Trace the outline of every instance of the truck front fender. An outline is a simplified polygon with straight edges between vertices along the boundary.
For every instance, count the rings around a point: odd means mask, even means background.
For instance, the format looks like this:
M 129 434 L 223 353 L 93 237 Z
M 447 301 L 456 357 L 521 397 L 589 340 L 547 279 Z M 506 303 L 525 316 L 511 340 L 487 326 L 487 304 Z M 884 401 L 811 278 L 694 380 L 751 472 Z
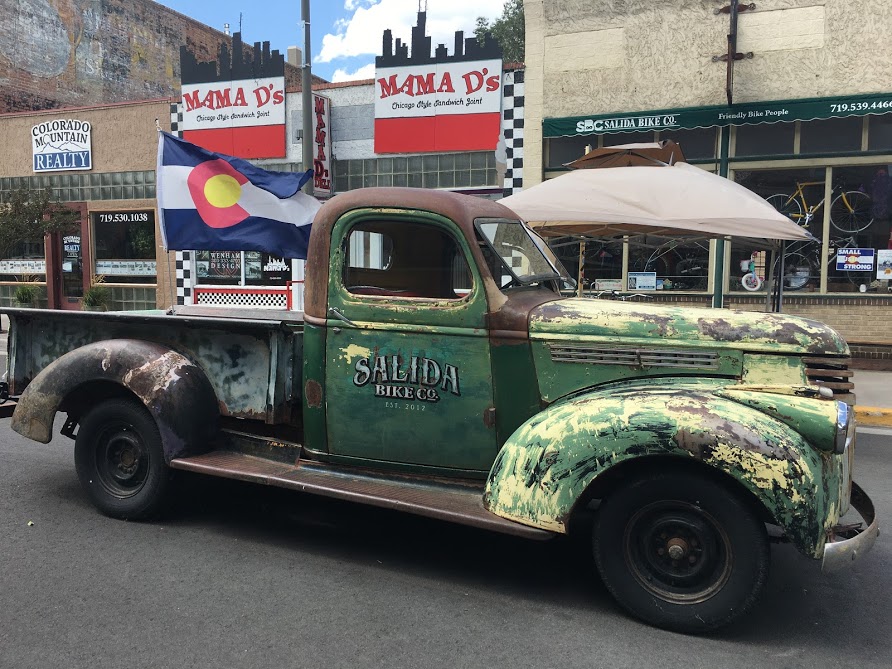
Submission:
M 107 389 L 110 383 L 127 390 L 143 402 L 158 424 L 166 460 L 187 455 L 202 448 L 218 429 L 219 414 L 215 393 L 203 370 L 181 354 L 161 344 L 139 340 L 116 339 L 92 343 L 65 354 L 47 366 L 29 383 L 20 397 L 11 422 L 12 429 L 26 437 L 44 443 L 51 441 L 54 417 L 64 403 L 89 408 L 98 398 L 89 397 L 91 387 Z
M 485 507 L 499 516 L 546 530 L 567 533 L 569 520 L 579 501 L 588 502 L 587 490 L 602 474 L 631 459 L 661 455 L 702 462 L 733 478 L 756 498 L 802 552 L 812 557 L 821 558 L 826 532 L 839 515 L 838 486 L 825 485 L 821 458 L 832 456 L 818 452 L 787 424 L 755 409 L 713 394 L 710 387 L 690 384 L 626 387 L 588 393 L 549 407 L 517 429 L 502 448 L 490 471 L 484 498 Z

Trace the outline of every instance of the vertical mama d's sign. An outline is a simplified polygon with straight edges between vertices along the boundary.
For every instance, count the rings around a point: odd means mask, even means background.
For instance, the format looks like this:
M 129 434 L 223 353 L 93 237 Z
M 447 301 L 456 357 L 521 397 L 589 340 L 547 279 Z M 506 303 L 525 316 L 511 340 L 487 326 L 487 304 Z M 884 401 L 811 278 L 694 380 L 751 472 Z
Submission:
M 92 170 L 91 127 L 90 122 L 71 119 L 56 119 L 43 122 L 32 127 L 31 131 L 33 166 L 33 172 L 69 171 L 76 170 Z
M 198 63 L 194 55 L 185 47 L 181 48 L 182 127 L 184 139 L 209 150 L 243 158 L 280 158 L 286 156 L 284 57 L 277 51 L 270 52 L 268 42 L 254 44 L 253 59 L 245 52 L 240 33 L 234 33 L 232 39 L 232 56 L 225 42 L 221 45 L 218 62 Z
M 413 28 L 411 48 L 397 39 L 394 46 L 391 30 L 385 31 L 383 39 L 383 55 L 376 58 L 375 89 L 375 121 L 374 144 L 376 153 L 393 153 L 494 150 L 501 134 L 502 65 L 501 52 L 493 37 L 488 33 L 482 47 L 475 37 L 465 39 L 461 31 L 456 32 L 454 53 L 451 57 L 442 43 L 431 57 L 431 38 L 425 35 L 426 12 L 418 12 L 418 24 Z
M 331 179 L 331 146 L 330 123 L 330 99 L 314 93 L 313 97 L 314 113 L 314 149 L 313 153 L 314 159 L 314 195 L 325 197 L 330 196 L 332 192 Z

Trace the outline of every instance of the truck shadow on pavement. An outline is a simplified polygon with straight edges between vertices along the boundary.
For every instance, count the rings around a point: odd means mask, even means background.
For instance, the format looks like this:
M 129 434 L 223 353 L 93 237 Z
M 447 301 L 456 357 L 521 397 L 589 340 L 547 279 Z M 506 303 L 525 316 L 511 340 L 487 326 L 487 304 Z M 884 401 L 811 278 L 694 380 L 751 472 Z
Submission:
M 580 527 L 577 535 L 544 542 L 530 541 L 392 511 L 317 496 L 194 475 L 183 478 L 177 511 L 165 520 L 170 527 L 208 527 L 254 541 L 273 544 L 334 559 L 429 579 L 455 581 L 470 589 L 488 591 L 590 616 L 626 619 L 629 624 L 651 630 L 628 617 L 610 598 L 591 561 L 587 527 Z M 803 558 L 792 546 L 774 544 L 772 571 L 763 598 L 750 615 L 708 639 L 776 645 L 779 655 L 795 657 L 799 646 L 812 648 L 821 638 L 838 653 L 849 642 L 853 653 L 862 653 L 867 648 L 887 653 L 892 648 L 880 615 L 870 614 L 873 607 L 885 608 L 885 598 L 872 587 L 866 570 L 879 568 L 884 551 L 876 550 L 870 561 L 842 573 L 822 575 L 819 563 Z M 857 635 L 839 632 L 858 628 Z

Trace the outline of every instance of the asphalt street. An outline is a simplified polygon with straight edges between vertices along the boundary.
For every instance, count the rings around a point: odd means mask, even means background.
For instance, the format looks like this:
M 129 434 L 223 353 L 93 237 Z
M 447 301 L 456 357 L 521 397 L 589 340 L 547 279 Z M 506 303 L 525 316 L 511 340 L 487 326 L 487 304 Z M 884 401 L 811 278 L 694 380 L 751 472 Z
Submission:
M 562 540 L 537 543 L 285 491 L 194 476 L 186 478 L 177 511 L 163 522 L 133 523 L 110 520 L 96 513 L 80 490 L 73 466 L 73 442 L 59 436 L 49 446 L 26 441 L 8 429 L 8 420 L 0 422 L 0 665 L 3 669 L 133 667 L 490 667 L 684 667 L 688 668 L 889 667 L 892 662 L 892 636 L 888 632 L 892 553 L 884 533 L 870 555 L 846 572 L 828 575 L 787 545 L 773 546 L 773 567 L 766 596 L 750 617 L 715 636 L 692 638 L 647 627 L 621 614 L 592 570 L 584 541 Z M 892 517 L 892 433 L 860 434 L 856 476 L 874 500 L 886 525 Z

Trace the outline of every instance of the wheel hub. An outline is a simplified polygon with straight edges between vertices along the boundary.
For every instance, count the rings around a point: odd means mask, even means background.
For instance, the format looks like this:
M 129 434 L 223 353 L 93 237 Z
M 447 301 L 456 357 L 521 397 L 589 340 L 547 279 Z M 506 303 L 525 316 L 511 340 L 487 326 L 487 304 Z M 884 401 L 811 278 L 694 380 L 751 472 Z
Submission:
M 648 590 L 666 601 L 684 603 L 703 601 L 719 590 L 730 574 L 730 545 L 726 535 L 711 516 L 701 509 L 689 503 L 677 501 L 664 501 L 646 506 L 632 517 L 627 526 L 624 544 L 626 560 L 637 580 Z
M 118 426 L 107 429 L 100 437 L 96 460 L 97 472 L 103 485 L 110 493 L 122 498 L 131 496 L 140 490 L 146 480 L 148 467 L 148 458 L 143 444 L 138 435 L 127 426 Z

